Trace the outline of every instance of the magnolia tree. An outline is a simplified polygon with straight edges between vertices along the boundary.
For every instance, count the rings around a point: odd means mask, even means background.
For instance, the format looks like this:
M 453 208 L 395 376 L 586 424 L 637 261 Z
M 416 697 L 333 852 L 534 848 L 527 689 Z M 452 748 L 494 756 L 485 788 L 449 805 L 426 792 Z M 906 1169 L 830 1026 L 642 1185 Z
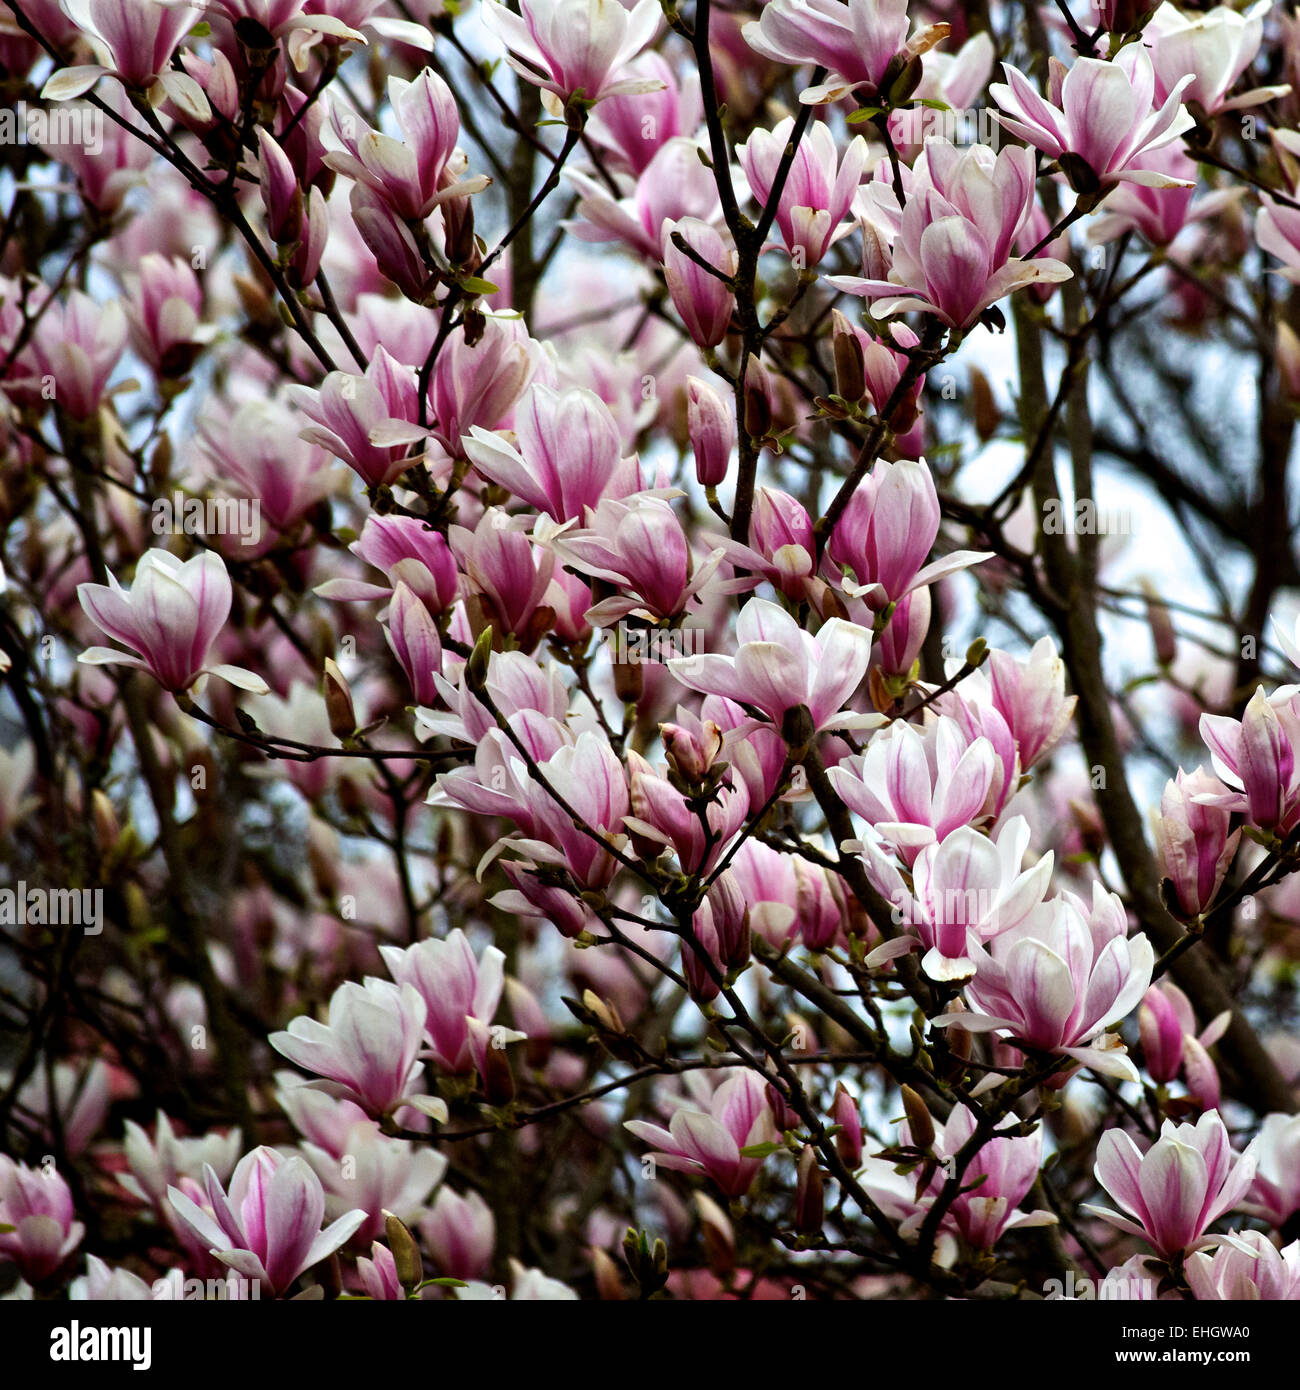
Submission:
M 1300 947 L 1300 709 L 1290 466 L 1300 369 L 1300 21 L 1276 9 L 882 0 L 664 0 L 209 0 L 7 0 L 0 24 L 0 432 L 0 680 L 0 1278 L 9 1297 L 49 1299 L 1300 1298 L 1300 1135 L 1295 976 Z

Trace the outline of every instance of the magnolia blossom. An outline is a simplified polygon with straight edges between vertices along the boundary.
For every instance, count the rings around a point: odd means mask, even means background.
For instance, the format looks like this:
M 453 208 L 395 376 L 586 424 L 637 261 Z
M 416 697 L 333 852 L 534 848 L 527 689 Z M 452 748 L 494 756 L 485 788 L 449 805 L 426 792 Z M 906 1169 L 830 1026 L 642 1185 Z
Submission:
M 1035 174 L 1033 153 L 1015 146 L 997 152 L 981 144 L 961 150 L 945 139 L 928 140 L 905 185 L 906 203 L 900 211 L 892 185 L 879 181 L 869 186 L 867 215 L 890 240 L 887 264 L 873 265 L 877 239 L 869 232 L 864 237 L 864 275 L 827 277 L 833 287 L 872 299 L 876 313 L 886 316 L 910 310 L 930 313 L 952 328 L 965 331 L 995 302 L 1025 285 L 1062 282 L 1072 274 L 1065 264 L 1044 256 L 1025 261 L 1009 254 L 1033 206 Z
M 468 1281 L 485 1277 L 489 1270 L 496 1241 L 495 1220 L 490 1208 L 478 1192 L 471 1190 L 462 1195 L 444 1185 L 439 1190 L 429 1212 L 420 1220 L 419 1231 L 432 1253 L 440 1273 L 444 1276 Z
M 15 1263 L 22 1277 L 32 1284 L 42 1283 L 53 1275 L 81 1241 L 86 1227 L 75 1218 L 72 1194 L 65 1179 L 57 1171 L 43 1167 L 34 1169 L 0 1153 L 0 1261 Z
M 223 1264 L 248 1279 L 258 1281 L 273 1297 L 285 1294 L 297 1277 L 342 1247 L 365 1222 L 366 1212 L 352 1209 L 321 1230 L 327 1201 L 319 1179 L 302 1157 L 287 1157 L 264 1145 L 247 1154 L 236 1167 L 227 1192 L 210 1167 L 205 1167 L 202 1193 L 211 1207 L 207 1212 L 190 1196 L 173 1186 L 167 1193 L 178 1220 Z
M 162 1110 L 158 1110 L 152 1141 L 140 1125 L 129 1119 L 125 1120 L 123 1151 L 129 1171 L 118 1175 L 117 1180 L 129 1193 L 166 1214 L 167 1188 L 178 1184 L 181 1178 L 200 1178 L 205 1167 L 211 1166 L 222 1182 L 229 1176 L 242 1152 L 242 1134 L 237 1128 L 223 1135 L 210 1131 L 205 1136 L 177 1136 L 170 1119 Z
M 455 147 L 459 134 L 459 115 L 453 94 L 445 82 L 428 68 L 410 83 L 392 74 L 388 80 L 388 97 L 405 142 L 366 127 L 359 117 L 336 101 L 331 107 L 331 130 L 343 148 L 329 150 L 324 156 L 327 166 L 372 189 L 402 220 L 421 220 L 449 199 L 466 197 L 483 189 L 489 181 L 485 176 L 461 179 L 467 162 L 464 153 Z
M 738 257 L 729 235 L 698 219 L 684 218 L 663 224 L 662 256 L 665 280 L 674 305 L 692 339 L 700 348 L 715 348 L 728 333 L 736 298 L 727 280 L 736 272 Z M 681 238 L 693 255 L 677 245 L 676 237 Z
M 208 665 L 210 649 L 227 619 L 232 601 L 232 587 L 223 561 L 214 551 L 206 551 L 184 563 L 168 551 L 151 549 L 140 558 L 132 587 L 125 591 L 111 573 L 108 585 L 80 584 L 77 591 L 83 609 L 94 624 L 133 653 L 128 655 L 111 648 L 94 646 L 79 654 L 78 661 L 98 665 L 113 664 L 143 668 L 170 692 L 184 694 L 204 675 L 211 674 L 256 694 L 268 694 L 268 685 L 257 675 L 234 665 Z
M 607 497 L 588 515 L 586 527 L 565 532 L 555 540 L 555 549 L 563 559 L 586 575 L 613 584 L 625 592 L 590 607 L 585 616 L 593 625 L 606 626 L 631 615 L 652 620 L 679 618 L 717 570 L 724 551 L 715 548 L 701 561 L 696 561 L 679 517 L 665 498 L 643 493 L 621 500 Z
M 766 1083 L 753 1072 L 743 1071 L 724 1082 L 713 1095 L 707 1111 L 688 1105 L 676 1109 L 667 1128 L 645 1121 L 625 1121 L 625 1129 L 654 1148 L 650 1158 L 667 1169 L 706 1175 L 729 1197 L 741 1197 L 749 1190 L 763 1161 L 761 1157 L 742 1157 L 742 1150 L 766 1143 L 774 1143 L 779 1137 L 768 1099 Z
M 456 927 L 442 939 L 430 938 L 404 949 L 389 945 L 380 946 L 379 951 L 395 982 L 415 989 L 426 1005 L 425 1031 L 430 1043 L 430 1054 L 439 1067 L 454 1075 L 471 1069 L 468 1021 L 472 1018 L 491 1024 L 499 1003 L 503 987 L 504 953 L 490 945 L 477 957 L 461 929 Z
M 974 1250 L 992 1251 L 1006 1231 L 1055 1223 L 1056 1217 L 1045 1211 L 1020 1211 L 1019 1206 L 1038 1176 L 1041 1160 L 1042 1130 L 1026 1136 L 996 1135 L 982 1145 L 962 1174 L 962 1191 L 949 1205 L 941 1221 L 935 1255 L 940 1266 L 951 1266 L 958 1254 L 958 1237 Z M 860 1180 L 865 1190 L 888 1216 L 897 1221 L 903 1238 L 914 1240 L 936 1198 L 944 1189 L 951 1169 L 943 1160 L 952 1161 L 975 1132 L 976 1119 L 966 1105 L 956 1105 L 943 1125 L 935 1125 L 931 1150 L 942 1163 L 920 1190 L 914 1176 L 898 1174 L 893 1162 L 877 1157 L 866 1158 Z M 900 1126 L 899 1143 L 906 1145 L 916 1142 L 909 1123 Z M 1009 1116 L 1000 1128 L 1009 1128 L 1014 1122 Z
M 1198 1301 L 1300 1301 L 1300 1240 L 1280 1250 L 1262 1232 L 1246 1231 L 1221 1237 L 1211 1252 L 1197 1252 L 1184 1263 L 1185 1277 Z
M 1012 1040 L 1038 1050 L 1062 1055 L 1102 1073 L 1137 1080 L 1137 1073 L 1119 1041 L 1105 1032 L 1135 1009 L 1149 986 L 1155 955 L 1146 935 L 1127 938 L 1127 915 L 1120 899 L 1094 882 L 1091 906 L 1069 892 L 1042 904 L 975 952 L 975 974 L 965 993 L 973 1012 L 946 1014 L 939 1022 L 957 1022 L 968 1031 L 1004 1031 Z
M 917 54 L 946 35 L 948 25 L 931 26 L 908 42 L 909 21 L 906 0 L 852 0 L 846 5 L 836 0 L 770 0 L 763 6 L 759 20 L 745 24 L 742 36 L 753 50 L 773 62 L 788 64 L 814 64 L 828 69 L 828 81 L 800 92 L 804 104 L 819 105 L 856 93 L 866 98 L 874 94 L 897 56 Z
M 1258 1133 L 1257 1170 L 1244 1209 L 1262 1217 L 1275 1227 L 1282 1227 L 1300 1208 L 1300 1116 L 1275 1113 L 1265 1117 Z
M 912 867 L 912 895 L 908 894 L 896 869 L 873 843 L 862 844 L 864 862 L 877 888 L 893 903 L 903 925 L 915 931 L 926 950 L 921 966 L 931 978 L 941 980 L 969 978 L 978 966 L 970 947 L 1020 925 L 1041 904 L 1049 886 L 1054 856 L 1049 852 L 1026 871 L 1021 868 L 1031 833 L 1023 816 L 1008 820 L 995 840 L 964 826 L 922 849 Z M 884 950 L 884 959 L 898 951 L 892 944 Z M 872 960 L 883 958 L 878 949 Z
M 60 408 L 75 420 L 90 420 L 97 414 L 108 390 L 108 382 L 125 349 L 129 330 L 128 319 L 122 304 L 114 300 L 100 305 L 80 291 L 74 291 L 63 301 L 56 299 L 44 306 L 27 348 L 14 365 L 14 373 L 23 385 L 47 395 L 52 388 L 52 398 Z
M 846 758 L 828 772 L 829 781 L 848 807 L 870 824 L 874 836 L 891 844 L 910 866 L 925 846 L 943 841 L 961 827 L 971 824 L 982 812 L 994 774 L 995 754 L 987 738 L 968 741 L 954 720 L 942 715 L 923 732 L 914 725 L 900 720 L 868 743 L 865 753 Z
M 1287 833 L 1300 817 L 1300 774 L 1295 751 L 1300 741 L 1300 688 L 1283 686 L 1270 699 L 1261 685 L 1249 701 L 1240 722 L 1228 716 L 1201 715 L 1199 730 L 1210 751 L 1213 768 L 1229 789 L 1223 793 L 1207 791 L 1192 793 L 1195 802 L 1246 812 L 1250 821 L 1263 829 Z
M 826 552 L 835 563 L 853 572 L 857 581 L 843 580 L 843 590 L 877 610 L 947 575 L 991 557 L 991 552 L 956 551 L 928 565 L 924 565 L 938 535 L 940 520 L 939 500 L 926 460 L 881 460 L 858 486 L 832 532 Z
M 1169 980 L 1161 980 L 1146 992 L 1139 1013 L 1139 1030 L 1146 1070 L 1153 1080 L 1165 1084 L 1183 1073 L 1190 1092 L 1205 1109 L 1217 1108 L 1220 1097 L 1219 1077 L 1207 1051 L 1225 1032 L 1231 1020 L 1231 1011 L 1223 1011 L 1198 1035 L 1191 1003 L 1181 990 Z
M 498 434 L 473 426 L 464 442 L 465 452 L 480 474 L 559 522 L 582 519 L 588 508 L 594 508 L 620 479 L 621 491 L 635 491 L 640 480 L 634 460 L 625 468 L 619 429 L 608 407 L 594 392 L 576 387 L 560 392 L 536 383 L 516 413 L 515 431 L 519 447 L 513 447 Z
M 1055 58 L 1050 65 L 1049 100 L 1043 100 L 1023 73 L 1004 63 L 1007 82 L 992 84 L 990 94 L 1003 111 L 996 117 L 1005 128 L 1055 159 L 1067 156 L 1084 167 L 1073 179 L 1082 192 L 1099 191 L 1120 182 L 1133 182 L 1159 188 L 1177 186 L 1181 181 L 1151 166 L 1149 156 L 1167 146 L 1195 124 L 1193 118 L 1180 103 L 1195 75 L 1184 71 L 1155 110 L 1156 80 L 1149 51 L 1142 43 L 1128 44 L 1110 61 L 1078 56 L 1068 70 Z
M 1288 94 L 1289 85 L 1255 88 L 1230 99 L 1227 95 L 1256 57 L 1262 40 L 1264 18 L 1272 8 L 1273 0 L 1259 0 L 1242 13 L 1221 5 L 1203 13 L 1188 15 L 1165 0 L 1142 28 L 1142 45 L 1149 50 L 1156 80 L 1155 100 L 1162 102 L 1177 90 L 1186 103 L 1196 102 L 1207 114 L 1256 106 Z M 1183 81 L 1190 73 L 1192 82 Z
M 1095 1171 L 1098 1182 L 1127 1216 L 1099 1207 L 1084 1208 L 1123 1231 L 1146 1240 L 1161 1257 L 1168 1258 L 1214 1243 L 1205 1236 L 1213 1222 L 1239 1205 L 1249 1189 L 1256 1167 L 1257 1140 L 1239 1155 L 1233 1151 L 1229 1134 L 1217 1109 L 1204 1113 L 1195 1124 L 1164 1121 L 1159 1138 L 1143 1152 L 1126 1132 L 1112 1129 L 1103 1134 L 1098 1147 Z
M 125 87 L 145 92 L 154 106 L 169 98 L 183 114 L 200 121 L 211 120 L 211 109 L 201 87 L 191 76 L 172 67 L 171 60 L 181 42 L 199 18 L 198 8 L 165 0 L 66 0 L 67 9 L 79 31 L 91 41 L 99 63 L 58 69 L 46 82 L 41 93 L 42 99 L 60 101 L 82 96 L 106 74 L 116 75 Z
M 482 22 L 508 49 L 508 62 L 525 80 L 543 88 L 543 100 L 553 115 L 559 115 L 564 105 L 576 98 L 590 105 L 612 97 L 657 91 L 664 85 L 659 78 L 626 75 L 627 64 L 654 38 L 662 15 L 655 0 L 638 0 L 626 8 L 617 0 L 521 0 L 520 13 L 516 15 L 498 0 L 483 0 Z
M 415 373 L 379 346 L 362 376 L 335 370 L 327 375 L 318 390 L 301 387 L 290 388 L 289 395 L 314 423 L 301 430 L 302 438 L 325 449 L 348 464 L 369 486 L 378 487 L 396 480 L 414 461 L 410 456 L 410 445 L 422 440 L 427 432 L 416 424 L 418 409 Z
M 871 632 L 841 619 L 830 619 L 815 637 L 771 601 L 755 599 L 746 605 L 736 623 L 736 656 L 701 654 L 670 659 L 667 666 L 682 684 L 701 693 L 721 695 L 756 709 L 781 730 L 786 713 L 801 706 L 807 709 L 815 732 L 838 729 L 872 729 L 884 721 L 879 715 L 848 712 L 844 708 L 862 682 L 870 660 Z
M 779 197 L 775 219 L 787 249 L 803 268 L 816 267 L 832 244 L 853 229 L 846 219 L 862 178 L 868 151 L 865 139 L 855 135 L 841 155 L 830 128 L 820 121 L 811 123 L 800 140 Z M 760 206 L 767 206 L 795 121 L 789 116 L 769 130 L 756 129 L 737 153 L 751 192 Z
M 341 1093 L 356 1100 L 370 1114 L 380 1116 L 392 1111 L 413 1089 L 419 1067 L 417 1060 L 428 1010 L 422 996 L 409 984 L 396 985 L 369 977 L 362 984 L 345 980 L 330 998 L 328 1025 L 303 1015 L 292 1020 L 287 1030 L 269 1035 L 269 1044 L 291 1061 L 339 1086 Z
M 690 219 L 711 222 L 719 213 L 717 183 L 701 159 L 702 147 L 692 138 L 677 135 L 659 147 L 626 196 L 613 196 L 605 183 L 579 171 L 566 171 L 566 177 L 580 195 L 577 209 L 582 218 L 566 225 L 566 229 L 580 240 L 590 242 L 618 241 L 649 260 L 658 261 L 663 253 L 666 224 Z M 616 181 L 617 188 L 629 188 L 630 180 L 625 177 Z
M 1156 850 L 1162 873 L 1171 885 L 1180 910 L 1190 918 L 1205 912 L 1214 900 L 1235 855 L 1240 837 L 1240 829 L 1229 834 L 1230 811 L 1216 802 L 1227 793 L 1222 783 L 1200 767 L 1188 776 L 1180 768 L 1175 779 L 1166 783 L 1158 814 L 1153 817 Z M 1214 803 L 1200 799 L 1214 797 Z

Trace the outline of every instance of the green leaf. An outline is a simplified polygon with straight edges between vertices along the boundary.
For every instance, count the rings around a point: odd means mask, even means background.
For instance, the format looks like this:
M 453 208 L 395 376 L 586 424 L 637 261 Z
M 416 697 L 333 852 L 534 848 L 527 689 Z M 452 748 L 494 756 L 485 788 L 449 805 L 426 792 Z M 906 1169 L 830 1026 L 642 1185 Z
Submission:
M 914 104 L 931 109 L 942 111 L 951 111 L 952 109 L 948 104 L 938 99 L 920 98 L 914 98 Z
M 198 38 L 202 38 L 209 37 L 211 33 L 211 27 L 209 23 L 205 21 L 197 24 L 189 31 L 189 37 Z
M 740 1156 L 747 1158 L 765 1158 L 771 1154 L 782 1149 L 782 1145 L 768 1141 L 740 1149 Z
M 883 109 L 878 107 L 862 107 L 848 115 L 847 120 L 848 124 L 860 124 L 871 120 L 883 114 Z
M 460 288 L 468 294 L 481 295 L 489 295 L 498 292 L 498 286 L 484 279 L 471 276 L 459 281 Z

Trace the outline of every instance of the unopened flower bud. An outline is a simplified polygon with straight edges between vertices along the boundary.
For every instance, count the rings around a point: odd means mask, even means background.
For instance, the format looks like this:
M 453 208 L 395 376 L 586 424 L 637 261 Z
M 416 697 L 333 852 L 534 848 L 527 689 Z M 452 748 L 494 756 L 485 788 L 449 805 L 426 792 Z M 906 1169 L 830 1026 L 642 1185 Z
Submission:
M 420 1250 L 409 1228 L 392 1212 L 384 1210 L 386 1238 L 392 1255 L 399 1282 L 408 1295 L 412 1294 L 423 1280 L 423 1268 Z
M 851 323 L 839 310 L 833 310 L 832 315 L 834 376 L 836 392 L 846 402 L 855 403 L 861 400 L 866 391 L 865 360 L 862 344 Z
M 815 1151 L 811 1145 L 804 1144 L 798 1163 L 794 1221 L 795 1229 L 803 1234 L 819 1234 L 824 1221 L 824 1182 Z
M 837 1083 L 832 1109 L 832 1119 L 838 1130 L 835 1136 L 836 1149 L 845 1166 L 851 1171 L 855 1171 L 861 1164 L 863 1149 L 863 1133 L 857 1105 L 842 1083 Z
M 350 738 L 356 733 L 357 721 L 349 684 L 338 665 L 331 658 L 327 658 L 324 667 L 324 695 L 329 725 L 332 733 L 341 740 Z
M 910 1085 L 904 1084 L 899 1089 L 909 1130 L 912 1146 L 922 1150 L 928 1150 L 932 1146 L 935 1136 L 933 1121 L 922 1097 Z

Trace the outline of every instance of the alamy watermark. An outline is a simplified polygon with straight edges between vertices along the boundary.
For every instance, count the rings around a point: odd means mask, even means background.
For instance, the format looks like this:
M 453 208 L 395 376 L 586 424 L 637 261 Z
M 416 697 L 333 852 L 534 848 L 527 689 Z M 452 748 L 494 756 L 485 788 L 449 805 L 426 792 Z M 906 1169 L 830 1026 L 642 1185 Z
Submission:
M 99 935 L 103 929 L 103 889 L 48 889 L 29 886 L 21 879 L 15 887 L 0 888 L 0 927 L 25 926 L 73 926 L 81 928 L 88 935 Z
M 890 125 L 895 140 L 906 145 L 923 145 L 929 138 L 942 138 L 956 145 L 984 144 L 996 151 L 1000 147 L 1002 128 L 989 108 L 952 109 L 919 105 L 893 113 Z
M 20 100 L 12 107 L 0 109 L 0 145 L 73 146 L 83 148 L 90 156 L 99 156 L 103 150 L 103 112 L 90 105 L 60 105 L 50 108 L 32 105 Z
M 237 537 L 246 547 L 259 543 L 262 535 L 260 500 L 230 497 L 201 498 L 187 495 L 178 489 L 169 497 L 158 498 L 151 503 L 151 527 L 155 535 L 172 534 Z

